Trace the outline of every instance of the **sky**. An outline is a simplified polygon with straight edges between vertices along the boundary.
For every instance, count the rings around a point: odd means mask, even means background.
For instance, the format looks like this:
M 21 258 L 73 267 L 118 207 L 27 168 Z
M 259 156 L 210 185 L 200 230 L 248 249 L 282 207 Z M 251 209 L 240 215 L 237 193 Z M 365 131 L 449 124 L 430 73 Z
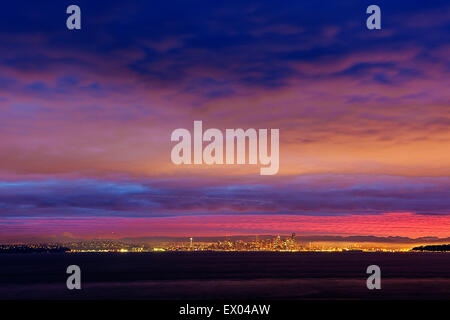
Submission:
M 19 240 L 28 236 L 111 237 L 227 235 L 263 233 L 424 237 L 450 237 L 450 24 L 450 4 L 446 1 L 380 1 L 382 30 L 367 30 L 366 24 L 368 1 L 114 1 L 103 2 L 83 1 L 16 1 L 3 4 L 0 16 L 0 241 Z M 172 131 L 178 128 L 193 129 L 193 120 L 203 120 L 203 128 L 278 128 L 280 132 L 280 167 L 277 175 L 263 177 L 253 165 L 174 165 L 170 159 Z M 73 3 L 81 6 L 81 30 L 66 29 L 66 8 Z

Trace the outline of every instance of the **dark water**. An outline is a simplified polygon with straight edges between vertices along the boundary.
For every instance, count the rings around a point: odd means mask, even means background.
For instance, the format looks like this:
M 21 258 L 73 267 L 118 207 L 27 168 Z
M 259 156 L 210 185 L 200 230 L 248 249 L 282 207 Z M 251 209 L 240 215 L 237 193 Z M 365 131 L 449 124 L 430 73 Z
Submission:
M 443 299 L 450 300 L 450 254 L 440 253 L 251 253 L 228 252 L 164 253 L 95 253 L 71 254 L 0 254 L 0 299 Z M 66 267 L 73 264 L 80 266 L 82 273 L 82 290 L 67 290 L 66 285 Z M 373 264 L 381 266 L 382 290 L 368 290 L 366 286 L 366 267 Z

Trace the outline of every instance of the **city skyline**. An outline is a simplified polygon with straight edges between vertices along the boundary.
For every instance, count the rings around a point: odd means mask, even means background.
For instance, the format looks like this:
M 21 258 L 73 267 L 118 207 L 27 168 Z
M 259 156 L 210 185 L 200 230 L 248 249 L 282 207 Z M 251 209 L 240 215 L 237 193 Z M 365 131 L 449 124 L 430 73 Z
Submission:
M 450 237 L 446 238 L 425 237 L 414 239 L 402 237 L 368 237 L 360 236 L 346 237 L 332 236 L 296 237 L 295 232 L 288 235 L 268 235 L 240 236 L 175 238 L 171 237 L 152 237 L 109 239 L 93 239 L 87 240 L 66 238 L 49 241 L 20 242 L 0 244 L 0 253 L 20 252 L 24 253 L 43 252 L 90 253 L 94 252 L 99 253 L 111 252 L 118 253 L 175 252 L 203 252 L 218 251 L 261 252 L 267 251 L 278 252 L 412 252 L 432 250 L 444 252 L 449 251 L 450 244 Z

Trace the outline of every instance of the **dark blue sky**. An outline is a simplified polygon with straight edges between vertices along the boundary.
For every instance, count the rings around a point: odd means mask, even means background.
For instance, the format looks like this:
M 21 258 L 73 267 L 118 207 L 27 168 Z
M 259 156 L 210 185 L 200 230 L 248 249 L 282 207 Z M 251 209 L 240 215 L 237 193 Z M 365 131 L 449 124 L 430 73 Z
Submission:
M 307 62 L 330 56 L 337 58 L 356 52 L 376 51 L 388 48 L 396 49 L 418 46 L 431 49 L 449 43 L 450 25 L 447 21 L 449 8 L 448 1 L 377 1 L 382 11 L 382 32 L 369 32 L 365 27 L 366 15 L 365 10 L 371 1 L 113 1 L 104 2 L 92 1 L 76 1 L 82 11 L 82 31 L 72 32 L 65 28 L 66 13 L 64 9 L 74 1 L 18 1 L 6 2 L 0 14 L 0 33 L 8 38 L 0 40 L 1 48 L 16 47 L 20 44 L 8 41 L 9 37 L 22 37 L 26 35 L 45 36 L 47 49 L 56 51 L 69 49 L 108 56 L 112 50 L 142 48 L 146 55 L 130 63 L 129 68 L 141 74 L 143 79 L 153 83 L 172 83 L 182 80 L 193 66 L 207 66 L 231 69 L 237 76 L 234 80 L 250 85 L 274 86 L 283 84 L 283 80 L 299 72 L 292 69 L 291 64 L 298 61 Z M 19 68 L 46 68 L 56 61 L 35 51 L 31 43 L 20 43 L 24 51 L 13 59 L 2 62 Z M 345 70 L 352 73 L 363 72 L 372 65 L 358 65 L 355 69 Z M 154 66 L 161 61 L 170 61 L 170 65 L 162 71 Z M 220 83 L 228 79 L 214 79 Z M 333 37 L 333 41 L 327 41 L 327 37 Z M 68 63 L 76 61 L 61 61 Z

